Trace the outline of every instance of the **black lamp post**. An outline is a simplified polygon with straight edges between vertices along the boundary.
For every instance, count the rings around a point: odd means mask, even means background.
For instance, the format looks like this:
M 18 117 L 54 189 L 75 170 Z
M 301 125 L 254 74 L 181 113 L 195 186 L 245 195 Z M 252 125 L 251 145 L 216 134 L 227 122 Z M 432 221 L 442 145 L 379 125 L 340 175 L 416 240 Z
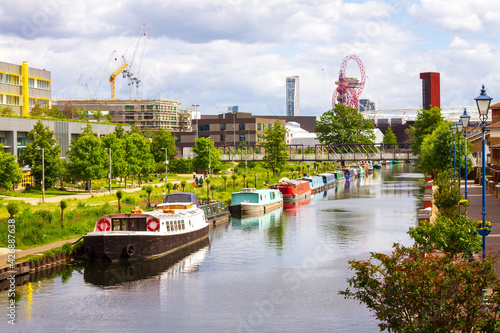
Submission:
M 453 168 L 454 172 L 453 175 L 453 179 L 455 178 L 456 174 L 456 159 L 455 142 L 455 136 L 458 130 L 456 125 L 455 124 L 451 127 L 451 131 L 453 139 Z
M 467 147 L 466 130 L 468 126 L 470 119 L 470 115 L 467 114 L 466 108 L 464 108 L 464 112 L 460 117 L 463 126 L 464 146 L 464 160 L 465 176 L 464 174 L 465 186 L 465 198 L 467 201 L 467 175 L 468 177 L 467 166 L 468 162 L 467 155 Z
M 482 236 L 483 240 L 483 261 L 485 257 L 486 239 L 485 223 L 486 221 L 485 194 L 485 180 L 486 176 L 485 167 L 485 160 L 486 156 L 485 151 L 485 140 L 486 120 L 487 122 L 489 108 L 492 98 L 487 95 L 485 89 L 483 85 L 479 96 L 475 98 L 481 122 L 482 132 L 482 228 L 483 232 Z

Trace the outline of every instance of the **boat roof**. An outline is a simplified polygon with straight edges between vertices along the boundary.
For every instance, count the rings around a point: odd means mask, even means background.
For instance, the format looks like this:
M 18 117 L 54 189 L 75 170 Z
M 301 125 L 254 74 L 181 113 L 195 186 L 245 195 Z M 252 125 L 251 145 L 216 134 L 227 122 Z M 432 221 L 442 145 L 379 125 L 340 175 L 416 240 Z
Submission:
M 172 193 L 167 195 L 164 200 L 164 203 L 191 203 L 196 206 L 198 205 L 198 202 L 196 194 L 189 192 L 175 192 L 177 193 Z

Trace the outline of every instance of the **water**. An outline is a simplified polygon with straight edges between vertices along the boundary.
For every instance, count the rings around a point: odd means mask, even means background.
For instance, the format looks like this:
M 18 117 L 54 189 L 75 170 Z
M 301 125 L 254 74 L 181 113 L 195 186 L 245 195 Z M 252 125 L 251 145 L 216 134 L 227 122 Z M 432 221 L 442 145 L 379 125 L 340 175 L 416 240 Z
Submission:
M 416 224 L 416 214 L 421 205 L 422 175 L 416 174 L 409 165 L 400 165 L 382 170 L 349 186 L 342 184 L 323 193 L 315 195 L 310 200 L 272 212 L 261 218 L 246 220 L 234 220 L 211 230 L 210 241 L 190 249 L 191 253 L 181 253 L 176 257 L 128 265 L 97 265 L 77 266 L 60 275 L 17 287 L 18 297 L 15 328 L 8 324 L 6 315 L 0 322 L 0 330 L 48 332 L 61 331 L 96 332 L 100 331 L 123 332 L 379 332 L 376 320 L 365 306 L 339 296 L 338 291 L 347 288 L 346 279 L 354 274 L 348 270 L 348 259 L 368 259 L 370 251 L 390 253 L 394 241 L 407 245 L 411 243 L 406 231 Z M 8 292 L 0 292 L 0 306 L 7 315 Z

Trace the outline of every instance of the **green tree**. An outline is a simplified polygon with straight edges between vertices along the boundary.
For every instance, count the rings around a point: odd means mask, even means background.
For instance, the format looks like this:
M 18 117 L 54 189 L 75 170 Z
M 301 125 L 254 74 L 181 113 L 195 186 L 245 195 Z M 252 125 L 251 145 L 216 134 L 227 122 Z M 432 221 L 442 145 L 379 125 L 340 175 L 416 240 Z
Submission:
M 19 212 L 20 208 L 18 203 L 16 202 L 9 202 L 6 207 L 8 212 L 10 216 L 10 218 L 14 218 L 14 214 L 15 215 Z
M 96 179 L 100 179 L 105 177 L 108 169 L 105 168 L 106 162 L 108 158 L 107 152 L 103 149 L 101 140 L 94 135 L 91 125 L 87 123 L 87 127 L 83 128 L 83 135 L 72 141 L 67 155 L 70 160 L 69 169 L 70 173 L 74 179 L 80 179 L 90 184 L 90 193 L 92 193 L 92 180 Z
M 0 115 L 4 116 L 8 116 L 15 115 L 15 113 L 11 107 L 7 106 L 1 106 L 0 109 Z
M 124 139 L 126 135 L 124 134 L 126 134 L 122 124 L 117 124 L 119 125 L 116 125 L 114 133 L 116 136 L 116 137 L 120 139 Z
M 182 180 L 181 183 L 180 183 L 184 193 L 185 190 L 185 187 L 187 184 L 186 180 Z
M 125 137 L 125 158 L 127 167 L 126 170 L 126 176 L 137 175 L 139 178 L 139 185 L 141 182 L 140 175 L 149 173 L 154 167 L 154 161 L 153 156 L 151 153 L 150 145 L 150 141 L 143 136 L 139 133 L 134 132 Z
M 88 111 L 86 111 L 85 107 L 80 107 L 82 108 L 79 108 L 74 111 L 74 115 L 80 120 L 83 121 L 87 119 L 88 115 Z
M 67 201 L 63 199 L 63 200 L 60 201 L 61 215 L 61 228 L 64 228 L 64 211 L 67 207 Z
M 42 172 L 44 168 L 45 184 L 45 188 L 51 187 L 56 181 L 58 177 L 59 155 L 61 151 L 61 146 L 57 144 L 54 131 L 52 131 L 39 120 L 28 134 L 28 138 L 31 142 L 27 143 L 25 154 L 23 154 L 23 159 L 26 164 L 30 165 L 32 174 L 36 183 L 41 185 L 42 177 Z M 44 148 L 44 164 L 42 167 L 42 151 L 36 148 Z
M 103 117 L 103 113 L 101 109 L 100 108 L 96 108 L 96 109 L 90 111 L 92 115 L 97 122 L 100 122 Z
M 19 183 L 22 179 L 22 172 L 16 160 L 15 156 L 9 153 L 5 153 L 3 144 L 0 144 L 0 188 L 11 190 L 13 189 L 13 184 Z
M 441 108 L 434 107 L 429 110 L 422 109 L 418 111 L 414 126 L 414 136 L 415 140 L 412 149 L 415 154 L 419 154 L 422 145 L 426 136 L 429 135 L 436 129 L 444 122 L 444 118 L 441 114 Z
M 495 273 L 495 260 L 490 257 L 483 261 L 469 262 L 460 258 L 456 259 L 446 255 L 422 255 L 419 250 L 396 246 L 393 254 L 371 253 L 370 260 L 349 261 L 350 269 L 355 271 L 354 277 L 348 279 L 349 288 L 338 293 L 348 298 L 354 299 L 366 305 L 380 322 L 379 326 L 381 331 L 386 329 L 391 332 L 498 332 L 500 328 L 500 321 L 498 317 L 500 310 L 500 279 Z M 491 292 L 483 293 L 486 288 L 491 288 Z
M 410 143 L 416 142 L 415 141 L 415 130 L 414 126 L 409 126 L 404 132 L 406 136 L 406 138 L 405 142 Z
M 224 181 L 225 192 L 226 190 L 227 192 L 227 179 L 228 179 L 227 175 L 222 175 L 221 177 Z
M 144 188 L 148 196 L 148 206 L 146 207 L 150 208 L 151 206 L 151 202 L 150 197 L 153 190 L 153 186 L 149 185 L 145 186 Z
M 395 144 L 397 143 L 397 139 L 391 128 L 392 127 L 388 127 L 382 141 L 385 145 L 385 148 L 390 149 L 396 149 L 399 147 Z
M 169 182 L 166 184 L 166 188 L 168 189 L 168 194 L 170 194 L 170 192 L 173 188 L 173 184 Z
M 316 131 L 319 141 L 324 144 L 341 144 L 364 143 L 373 143 L 375 139 L 374 126 L 372 122 L 366 119 L 354 108 L 346 106 L 342 104 L 336 104 L 335 108 L 324 113 L 316 123 Z
M 153 155 L 155 162 L 164 164 L 165 160 L 165 148 L 167 148 L 168 157 L 169 165 L 172 160 L 177 154 L 175 147 L 175 139 L 168 130 L 164 129 L 160 129 L 152 134 L 151 151 Z M 165 169 L 165 165 L 163 165 L 163 172 Z
M 205 182 L 207 186 L 207 198 L 209 198 L 209 187 L 211 186 L 209 186 L 211 182 L 211 178 L 207 178 L 206 177 Z
M 212 140 L 208 138 L 203 138 L 201 137 L 195 140 L 195 145 L 191 150 L 197 155 L 193 160 L 193 166 L 195 170 L 209 170 L 209 162 L 210 164 L 210 169 L 212 170 L 220 168 L 221 162 L 220 153 L 219 149 L 215 149 L 214 144 Z
M 123 197 L 123 192 L 122 190 L 118 190 L 116 193 L 116 195 L 118 202 L 118 210 L 120 214 L 121 212 L 121 201 Z
M 425 137 L 419 149 L 418 162 L 420 168 L 424 173 L 430 173 L 435 177 L 441 170 L 449 170 L 450 166 L 450 141 L 448 132 L 451 124 L 443 122 L 430 134 Z
M 272 127 L 266 127 L 264 130 L 264 134 L 262 138 L 263 142 L 262 145 L 265 150 L 264 152 L 264 156 L 262 160 L 264 163 L 265 167 L 274 171 L 277 168 L 283 169 L 285 165 L 286 161 L 289 157 L 288 152 L 288 147 L 286 144 L 285 135 L 286 137 L 287 130 L 283 128 L 278 118 Z
M 233 183 L 233 191 L 235 188 L 235 182 L 237 178 L 237 175 L 236 174 L 232 174 L 231 179 L 232 177 Z
M 101 137 L 103 148 L 111 148 L 111 172 L 113 178 L 118 177 L 126 177 L 127 165 L 125 157 L 125 141 L 123 138 L 119 138 L 116 133 L 111 133 L 102 137 Z M 109 154 L 105 164 L 106 170 L 109 170 Z

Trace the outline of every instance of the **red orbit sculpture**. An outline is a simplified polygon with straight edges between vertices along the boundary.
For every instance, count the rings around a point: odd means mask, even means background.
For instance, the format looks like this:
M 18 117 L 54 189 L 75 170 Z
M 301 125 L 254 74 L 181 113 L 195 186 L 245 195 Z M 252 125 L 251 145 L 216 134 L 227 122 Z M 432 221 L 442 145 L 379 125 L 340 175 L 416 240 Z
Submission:
M 354 55 L 347 55 L 343 60 L 339 73 L 339 78 L 337 82 L 336 80 L 337 87 L 333 94 L 332 99 L 332 105 L 333 107 L 338 103 L 351 107 L 358 109 L 358 99 L 362 92 L 365 86 L 366 76 L 363 64 L 358 56 Z M 347 64 L 349 60 L 354 60 L 358 65 L 361 75 L 361 79 L 359 80 L 355 78 L 346 76 L 346 70 Z

